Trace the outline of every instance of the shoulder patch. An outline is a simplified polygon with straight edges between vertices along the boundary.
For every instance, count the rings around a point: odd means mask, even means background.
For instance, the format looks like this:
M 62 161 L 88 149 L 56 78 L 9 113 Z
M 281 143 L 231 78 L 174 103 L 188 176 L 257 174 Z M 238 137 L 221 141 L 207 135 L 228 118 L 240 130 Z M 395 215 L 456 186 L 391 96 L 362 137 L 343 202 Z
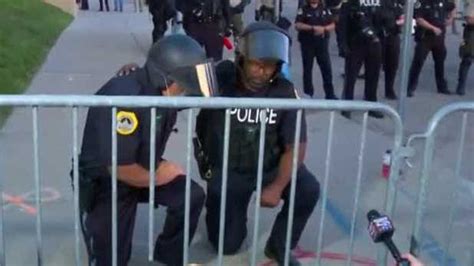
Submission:
M 116 117 L 117 121 L 117 125 L 116 129 L 119 134 L 122 135 L 129 135 L 135 132 L 138 126 L 138 120 L 136 114 L 133 112 L 122 111 L 118 112 Z

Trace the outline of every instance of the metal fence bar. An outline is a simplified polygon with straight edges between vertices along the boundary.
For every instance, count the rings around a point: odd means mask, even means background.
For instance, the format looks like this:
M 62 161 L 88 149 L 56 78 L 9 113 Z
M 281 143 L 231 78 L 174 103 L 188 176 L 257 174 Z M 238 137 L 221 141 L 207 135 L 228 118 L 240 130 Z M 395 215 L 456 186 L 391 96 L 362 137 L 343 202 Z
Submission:
M 400 170 L 400 160 L 401 156 L 400 152 L 403 144 L 403 128 L 402 121 L 400 116 L 391 114 L 394 125 L 394 142 L 393 146 L 391 164 L 389 178 L 386 189 L 385 200 L 385 214 L 389 216 L 393 216 L 394 208 L 396 203 L 397 195 L 397 183 L 399 178 Z M 377 263 L 385 265 L 387 264 L 387 259 L 388 251 L 386 248 L 378 247 L 377 258 Z
M 258 239 L 258 235 L 260 216 L 261 197 L 263 174 L 263 163 L 265 144 L 266 124 L 267 114 L 266 110 L 261 110 L 260 114 L 261 116 L 260 129 L 259 148 L 258 167 L 257 178 L 256 195 L 256 199 L 254 215 L 255 219 L 253 231 L 252 252 L 251 262 L 251 266 L 256 266 L 257 249 Z
M 445 251 L 443 254 L 443 265 L 447 265 L 447 260 L 450 248 L 451 240 L 451 236 L 454 216 L 455 212 L 455 208 L 457 191 L 458 186 L 461 176 L 461 168 L 463 157 L 463 149 L 465 142 L 467 122 L 468 113 L 466 112 L 463 114 L 460 135 L 460 139 L 457 159 L 456 162 L 455 175 L 454 179 L 455 183 L 455 187 L 452 191 L 451 197 L 449 202 L 451 202 L 453 206 L 449 208 L 448 225 L 445 238 Z
M 115 266 L 117 265 L 117 131 L 116 133 L 117 125 L 117 107 L 112 107 L 112 115 L 111 119 L 112 121 L 111 125 L 112 143 L 112 174 L 111 178 L 112 188 L 112 213 L 111 217 L 112 221 L 112 255 L 111 253 L 112 259 L 112 265 Z
M 291 239 L 293 223 L 296 184 L 296 180 L 298 165 L 299 153 L 300 139 L 301 129 L 302 111 L 301 109 L 297 111 L 297 115 L 295 133 L 295 140 L 293 150 L 292 166 L 291 179 L 290 191 L 289 206 L 288 218 L 287 227 L 286 237 L 285 252 L 285 257 L 284 262 L 285 266 L 289 266 L 289 262 L 291 247 Z
M 322 251 L 325 212 L 327 198 L 333 136 L 335 111 L 343 110 L 358 111 L 377 110 L 388 114 L 395 122 L 395 147 L 401 143 L 401 121 L 397 113 L 390 107 L 384 104 L 376 103 L 345 101 L 330 102 L 318 100 L 262 99 L 238 98 L 214 98 L 210 99 L 174 97 L 134 97 L 134 101 L 130 101 L 130 96 L 53 96 L 39 95 L 29 96 L 5 95 L 0 97 L 0 106 L 31 106 L 35 108 L 40 107 L 76 107 L 85 106 L 92 107 L 96 106 L 113 107 L 112 122 L 112 220 L 112 253 L 114 266 L 117 262 L 117 192 L 117 149 L 116 122 L 117 106 L 130 107 L 163 107 L 198 108 L 203 107 L 211 109 L 226 108 L 226 132 L 230 132 L 229 112 L 228 108 L 258 108 L 265 107 L 295 110 L 306 109 L 314 109 L 331 111 L 330 118 L 330 126 L 328 140 L 328 151 L 326 159 L 326 170 L 323 191 L 322 217 L 320 224 L 320 233 L 318 237 L 318 252 Z M 225 228 L 225 218 L 227 175 L 229 135 L 225 135 L 224 148 L 223 176 L 221 208 L 218 263 L 222 265 L 223 255 L 223 243 Z M 387 196 L 386 206 L 390 206 L 394 201 L 395 196 Z M 285 253 L 285 260 L 288 261 L 289 248 Z M 288 222 L 293 221 L 291 214 Z M 320 256 L 316 262 L 320 264 Z M 396 172 L 398 176 L 398 170 L 391 173 Z M 291 228 L 290 224 L 287 229 Z
M 192 155 L 191 152 L 193 148 L 192 140 L 193 136 L 193 127 L 194 113 L 193 109 L 189 109 L 188 114 L 188 127 L 187 125 L 188 131 L 187 139 L 186 174 L 186 179 L 185 200 L 185 204 L 184 231 L 183 254 L 183 265 L 188 265 L 189 254 L 190 234 L 189 236 L 190 216 L 191 182 L 191 175 L 192 171 L 191 166 Z
M 435 136 L 431 133 L 426 140 L 425 148 L 423 157 L 423 166 L 421 172 L 420 189 L 418 193 L 418 197 L 416 205 L 415 220 L 413 235 L 415 239 L 420 240 L 421 234 L 421 223 L 423 212 L 424 214 L 427 189 L 432 162 L 433 160 L 434 144 L 434 140 Z M 419 246 L 415 249 L 415 254 L 418 255 L 420 250 L 419 251 Z
M 354 198 L 354 205 L 352 213 L 351 225 L 350 238 L 350 244 L 347 261 L 346 265 L 352 265 L 352 261 L 354 242 L 357 213 L 359 205 L 359 201 L 361 182 L 363 169 L 364 157 L 367 128 L 368 114 L 369 113 L 365 112 L 363 118 L 360 146 L 360 150 L 358 158 L 358 167 L 356 183 L 356 188 Z
M 149 174 L 149 219 L 148 223 L 149 227 L 148 234 L 148 259 L 151 263 L 153 260 L 153 251 L 154 225 L 154 216 L 155 194 L 155 189 L 156 167 L 156 108 L 150 108 L 150 151 Z
M 464 111 L 474 112 L 474 102 L 459 102 L 461 103 L 450 104 L 437 111 L 432 117 L 423 136 L 427 137 L 424 150 L 421 175 L 420 180 L 420 186 L 416 206 L 415 217 L 413 227 L 413 239 L 418 242 L 420 241 L 421 233 L 421 228 L 425 206 L 427 188 L 430 176 L 430 172 L 433 158 L 435 137 L 435 132 L 441 120 L 448 115 L 455 112 Z M 419 244 L 412 247 L 415 254 L 419 256 L 420 250 L 420 246 Z M 393 159 L 397 159 L 396 155 Z
M 333 136 L 334 126 L 335 113 L 333 110 L 330 114 L 330 118 L 329 123 L 327 147 L 325 165 L 325 175 L 323 183 L 322 199 L 321 210 L 321 216 L 320 221 L 318 238 L 317 247 L 318 256 L 316 261 L 316 265 L 321 265 L 321 259 L 323 239 L 324 222 L 327 202 L 328 179 L 329 179 L 332 151 Z
M 75 251 L 76 265 L 78 266 L 82 265 L 80 249 L 80 226 L 79 222 L 81 218 L 80 210 L 79 205 L 79 189 L 80 191 L 79 182 L 79 160 L 78 156 L 79 152 L 78 145 L 78 108 L 73 106 L 72 115 L 72 119 L 73 141 L 73 181 L 74 187 L 73 191 L 74 195 L 73 194 L 74 200 L 74 221 L 75 243 Z
M 405 3 L 404 13 L 405 21 L 403 28 L 402 39 L 402 50 L 400 66 L 401 66 L 401 71 L 399 89 L 399 98 L 397 106 L 398 113 L 399 113 L 403 122 L 405 115 L 405 105 L 407 93 L 408 79 L 408 68 L 410 63 L 411 57 L 410 51 L 411 51 L 412 42 L 411 33 L 413 25 L 413 19 L 412 21 L 415 0 L 406 0 Z
M 36 216 L 36 222 L 37 244 L 37 265 L 41 266 L 43 261 L 42 256 L 42 221 L 41 198 L 41 182 L 39 160 L 39 152 L 38 121 L 38 107 L 34 106 L 32 109 L 33 121 L 33 132 L 34 164 L 35 190 L 36 198 L 36 207 L 37 211 Z
M 308 99 L 271 99 L 249 98 L 221 97 L 207 98 L 193 97 L 133 96 L 133 101 L 130 100 L 130 96 L 111 96 L 55 95 L 2 95 L 0 98 L 0 106 L 25 106 L 29 107 L 37 105 L 44 107 L 64 107 L 83 106 L 92 107 L 96 106 L 105 107 L 111 107 L 115 106 L 126 107 L 154 107 L 156 106 L 172 108 L 202 108 L 213 109 L 236 108 L 267 108 L 295 110 L 300 109 L 315 109 L 323 111 L 340 111 L 344 110 L 353 111 L 363 111 L 372 110 L 381 111 L 387 114 L 392 118 L 398 119 L 399 117 L 396 111 L 388 105 L 376 102 L 354 101 L 347 101 L 343 100 L 335 101 L 331 101 Z
M 225 217 L 226 217 L 225 213 L 227 192 L 228 168 L 229 141 L 230 139 L 230 109 L 226 109 L 225 118 L 224 141 L 223 161 L 222 174 L 221 202 L 220 203 L 220 216 L 219 231 L 218 254 L 218 265 L 221 266 L 223 262 L 224 233 L 225 231 Z

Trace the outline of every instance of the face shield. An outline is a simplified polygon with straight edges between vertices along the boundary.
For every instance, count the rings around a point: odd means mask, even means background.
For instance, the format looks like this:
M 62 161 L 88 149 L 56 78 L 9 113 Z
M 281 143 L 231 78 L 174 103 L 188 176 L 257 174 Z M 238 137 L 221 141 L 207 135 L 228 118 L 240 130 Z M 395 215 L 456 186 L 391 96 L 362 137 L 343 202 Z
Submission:
M 211 61 L 192 66 L 181 67 L 174 70 L 169 73 L 167 77 L 168 79 L 177 83 L 180 87 L 184 89 L 184 96 L 200 96 L 209 97 L 216 96 L 218 91 L 217 86 L 217 80 L 215 72 L 214 63 Z
M 239 43 L 239 50 L 244 57 L 252 59 L 267 60 L 277 60 L 283 63 L 290 63 L 290 37 L 279 30 L 258 29 L 244 34 Z
M 184 95 L 193 96 L 213 96 L 217 91 L 215 70 L 213 62 L 208 59 L 204 50 L 197 41 L 188 36 L 179 34 L 174 34 L 162 38 L 151 47 L 144 67 L 147 71 L 149 80 L 152 86 L 157 89 L 162 89 L 168 87 L 174 82 L 181 88 L 185 90 Z

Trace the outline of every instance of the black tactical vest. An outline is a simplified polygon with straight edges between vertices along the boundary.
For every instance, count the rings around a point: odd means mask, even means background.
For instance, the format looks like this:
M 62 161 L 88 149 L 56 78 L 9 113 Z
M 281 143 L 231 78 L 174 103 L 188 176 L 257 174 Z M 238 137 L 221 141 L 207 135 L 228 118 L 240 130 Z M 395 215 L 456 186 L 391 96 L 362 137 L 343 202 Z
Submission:
M 242 174 L 256 174 L 258 165 L 259 144 L 260 130 L 260 122 L 263 117 L 261 110 L 240 108 L 240 109 L 235 108 L 230 110 L 231 114 L 228 166 L 229 171 L 231 171 Z M 201 110 L 197 118 L 196 127 L 197 136 L 201 142 L 202 148 L 208 157 L 211 168 L 222 168 L 223 159 L 224 139 L 225 110 L 207 109 L 209 110 Z M 266 120 L 265 145 L 263 163 L 264 173 L 273 170 L 278 166 L 280 157 L 284 149 L 283 145 L 279 137 L 279 127 L 283 110 L 267 109 Z M 275 98 L 291 98 L 295 93 L 291 90 L 285 90 L 282 86 L 286 82 L 279 82 L 277 78 L 269 87 L 263 95 L 259 95 L 254 97 Z M 223 96 L 232 97 L 243 97 L 236 94 L 235 81 L 235 72 L 234 79 L 226 79 L 226 85 L 221 87 Z M 217 77 L 222 80 L 222 74 Z
M 260 120 L 262 117 L 259 110 L 253 109 L 231 109 L 231 117 L 228 165 L 228 170 L 243 174 L 248 174 L 257 173 L 259 148 L 260 126 Z M 196 125 L 198 137 L 202 145 L 202 149 L 207 154 L 211 168 L 221 168 L 223 161 L 224 137 L 225 110 L 202 110 L 198 116 Z M 278 140 L 278 123 L 275 117 L 279 115 L 277 110 L 272 110 L 267 113 L 267 124 L 265 137 L 264 168 L 264 172 L 272 170 L 277 166 L 282 149 Z

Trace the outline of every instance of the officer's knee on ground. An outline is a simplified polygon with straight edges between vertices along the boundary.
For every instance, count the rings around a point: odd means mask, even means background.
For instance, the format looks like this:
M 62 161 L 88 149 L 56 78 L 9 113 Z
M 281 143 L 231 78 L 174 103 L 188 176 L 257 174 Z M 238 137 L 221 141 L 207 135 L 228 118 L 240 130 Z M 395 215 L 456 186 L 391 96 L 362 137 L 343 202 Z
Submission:
M 230 231 L 226 230 L 226 232 L 224 236 L 223 251 L 224 256 L 225 255 L 234 255 L 239 251 L 246 236 L 247 235 L 240 233 L 242 232 L 237 232 L 234 230 Z M 217 237 L 213 238 L 214 239 L 209 239 L 214 248 L 215 248 L 216 252 L 218 251 L 218 234 Z

